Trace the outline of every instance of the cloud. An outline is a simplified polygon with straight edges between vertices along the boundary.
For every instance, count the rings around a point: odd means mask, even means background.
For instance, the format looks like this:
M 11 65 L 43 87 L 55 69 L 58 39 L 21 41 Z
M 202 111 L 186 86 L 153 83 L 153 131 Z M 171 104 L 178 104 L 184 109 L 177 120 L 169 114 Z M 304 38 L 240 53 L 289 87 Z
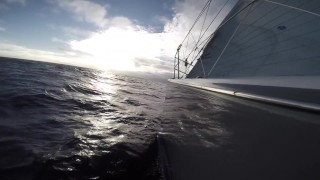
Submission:
M 67 51 L 60 53 L 35 49 L 29 48 L 22 46 L 17 45 L 8 43 L 0 43 L 0 52 L 1 56 L 17 58 L 34 60 L 50 62 L 57 63 L 73 65 L 81 66 L 86 67 L 96 68 L 98 67 L 92 66 L 92 57 L 83 54 L 77 53 L 75 53 L 71 51 Z
M 149 59 L 138 58 L 134 59 L 135 66 L 139 68 L 145 70 L 143 71 L 154 72 L 163 73 L 172 72 L 170 71 L 172 68 L 172 64 L 170 62 L 154 59 L 151 64 L 150 61 L 150 59 Z
M 54 30 L 58 29 L 56 25 L 54 24 L 49 23 L 49 24 L 46 25 L 47 27 L 53 30 Z
M 8 3 L 16 3 L 24 6 L 26 4 L 26 0 L 4 0 Z
M 82 37 L 80 38 L 88 37 L 92 32 L 90 31 L 75 27 L 66 26 L 62 26 L 61 28 L 60 26 L 61 30 L 63 30 L 69 37 L 73 38 L 77 38 Z
M 51 40 L 52 42 L 59 43 L 63 43 L 64 45 L 65 41 L 56 37 L 52 37 Z
M 177 33 L 183 35 L 183 37 L 187 34 L 189 30 L 192 26 L 200 12 L 204 6 L 206 4 L 207 0 L 186 0 L 182 3 L 177 3 L 173 9 L 175 13 L 175 14 L 171 21 L 166 24 L 164 28 L 166 32 L 171 33 Z M 212 1 L 211 8 L 212 9 L 209 9 L 208 13 L 204 27 L 208 26 L 210 22 L 214 17 L 214 16 L 217 11 L 214 7 L 220 8 L 219 6 L 220 2 L 225 1 L 227 0 L 215 0 L 217 1 Z M 200 35 L 202 24 L 204 22 L 205 16 L 202 16 L 198 21 L 198 22 L 195 26 L 192 32 L 195 38 Z M 209 34 L 212 33 L 212 28 Z M 214 24 L 211 26 L 213 27 L 216 25 Z
M 119 16 L 117 17 L 107 17 L 107 8 L 91 1 L 81 0 L 54 0 L 60 8 L 71 13 L 76 20 L 93 24 L 99 28 L 96 32 L 92 32 L 75 27 L 61 26 L 50 24 L 48 26 L 56 30 L 61 30 L 68 35 L 71 40 L 64 40 L 60 38 L 54 37 L 51 40 L 56 43 L 64 43 L 60 53 L 56 53 L 48 51 L 41 51 L 11 44 L 0 44 L 0 54 L 15 57 L 19 54 L 19 58 L 43 60 L 54 62 L 99 68 L 129 71 L 134 71 L 160 73 L 171 73 L 173 68 L 173 59 L 177 48 L 187 33 L 192 24 L 207 0 L 186 0 L 177 2 L 173 8 L 174 14 L 172 19 L 167 19 L 160 16 L 155 17 L 164 24 L 164 32 L 155 32 L 150 28 L 140 26 L 134 21 L 126 17 Z M 208 15 L 207 19 L 213 19 L 215 11 L 214 6 L 219 7 L 219 3 L 225 0 L 216 0 L 217 4 L 212 5 L 213 9 L 211 9 Z M 195 38 L 199 37 L 202 23 L 198 23 L 192 33 Z M 217 24 L 213 24 L 213 28 L 209 30 L 206 36 L 212 33 L 213 29 L 217 27 Z M 190 44 L 192 43 L 192 39 L 190 39 Z
M 202 0 L 199 4 L 199 0 L 188 0 L 178 3 L 174 8 L 175 14 L 172 20 L 157 17 L 165 24 L 163 32 L 153 32 L 152 30 L 138 25 L 133 21 L 126 17 L 114 17 L 106 19 L 104 15 L 104 22 L 108 22 L 106 26 L 98 32 L 94 32 L 84 39 L 78 40 L 72 40 L 68 42 L 69 47 L 74 51 L 80 52 L 91 55 L 98 66 L 119 70 L 132 71 L 140 71 L 164 73 L 172 71 L 173 61 L 176 49 L 187 33 L 195 18 L 201 10 L 206 1 L 207 0 Z M 195 28 L 194 36 L 199 36 L 200 26 Z
M 49 24 L 45 25 L 52 30 L 56 31 L 59 30 L 63 31 L 64 34 L 70 38 L 78 39 L 79 38 L 85 38 L 89 36 L 92 32 L 93 31 L 86 30 L 78 27 L 66 26 L 59 26 L 55 24 Z
M 5 32 L 7 30 L 5 28 L 1 27 L 0 28 L 0 32 Z
M 158 71 L 169 71 L 169 66 L 160 63 L 165 59 L 169 60 L 176 49 L 173 45 L 172 41 L 168 42 L 167 35 L 160 33 L 155 33 L 150 29 L 138 25 L 133 21 L 126 17 L 119 16 L 107 18 L 107 12 L 106 8 L 94 2 L 82 0 L 56 0 L 59 7 L 69 12 L 79 21 L 91 23 L 101 28 L 99 32 L 91 32 L 73 27 L 61 27 L 61 29 L 73 39 L 68 42 L 67 43 L 73 51 L 81 52 L 92 56 L 97 66 L 120 70 L 133 71 Z M 52 41 L 62 43 L 61 39 L 56 38 L 52 38 Z M 146 63 L 141 63 L 141 59 L 148 59 L 149 65 Z M 57 26 L 50 25 L 50 26 L 57 30 Z M 80 40 L 76 37 L 83 37 Z M 165 21 L 162 17 L 163 23 Z
M 105 7 L 91 1 L 81 0 L 58 0 L 56 1 L 59 7 L 71 13 L 76 20 L 83 22 L 91 23 L 97 26 L 102 27 L 106 25 L 107 21 L 106 17 L 107 13 L 107 11 Z
M 0 10 L 7 10 L 8 8 L 8 6 L 4 4 L 0 3 Z
M 168 18 L 164 16 L 155 16 L 154 19 L 159 22 L 163 24 L 163 25 L 169 23 L 170 23 L 171 20 Z
M 2 2 L 0 2 L 0 10 L 8 10 L 9 8 L 9 4 L 19 4 L 23 6 L 27 5 L 26 4 L 26 0 L 2 0 Z
M 78 40 L 74 40 L 69 43 L 72 50 L 74 50 L 90 54 L 94 57 L 101 66 L 110 67 L 114 69 L 121 70 L 130 70 L 135 68 L 133 60 L 134 58 L 139 57 L 154 58 L 154 54 L 158 54 L 159 48 L 157 47 L 159 44 L 158 35 L 152 35 L 145 30 L 141 30 L 134 27 L 128 26 L 121 27 L 126 24 L 120 23 L 120 27 L 112 27 L 100 32 L 95 33 L 90 37 L 86 39 L 77 41 Z
M 158 72 L 160 73 L 172 71 L 172 62 L 176 47 L 181 38 L 182 37 L 175 33 L 159 32 L 153 32 L 151 29 L 145 28 L 135 24 L 130 19 L 123 17 L 116 17 L 109 20 L 111 25 L 99 32 L 92 33 L 88 38 L 80 40 L 73 40 L 69 42 L 70 48 L 74 50 L 89 54 L 94 57 L 101 66 L 109 67 L 117 70 Z
M 133 23 L 129 18 L 125 17 L 117 16 L 119 17 L 115 17 L 111 19 L 108 25 L 108 27 L 114 27 L 121 28 L 134 29 L 138 26 Z

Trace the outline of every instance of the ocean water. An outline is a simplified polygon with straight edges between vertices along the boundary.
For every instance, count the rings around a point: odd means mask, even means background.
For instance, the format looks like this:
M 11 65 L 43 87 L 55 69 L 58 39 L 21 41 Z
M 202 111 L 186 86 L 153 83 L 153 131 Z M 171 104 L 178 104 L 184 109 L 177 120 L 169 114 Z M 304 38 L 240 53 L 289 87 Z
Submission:
M 161 106 L 165 98 L 165 89 L 167 84 L 95 70 L 62 65 L 1 58 L 0 63 L 0 179 L 59 179 L 130 179 L 159 179 L 159 173 L 157 169 L 155 140 L 156 134 L 159 130 L 159 115 L 161 111 Z
M 0 58 L 0 179 L 184 179 L 320 179 L 320 131 L 319 114 L 299 111 L 203 91 L 193 89 L 164 82 L 114 74 L 109 72 L 56 64 Z

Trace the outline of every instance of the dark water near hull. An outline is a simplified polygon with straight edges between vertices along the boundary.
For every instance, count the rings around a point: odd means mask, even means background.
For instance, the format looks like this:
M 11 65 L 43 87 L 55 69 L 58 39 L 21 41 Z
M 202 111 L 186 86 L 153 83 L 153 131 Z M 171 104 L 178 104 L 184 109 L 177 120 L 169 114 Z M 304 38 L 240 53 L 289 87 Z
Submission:
M 163 179 L 160 169 L 165 166 L 170 177 L 174 179 L 320 179 L 320 120 L 319 115 L 278 107 L 174 85 L 169 83 L 136 78 L 89 69 L 62 65 L 0 58 L 0 179 Z M 163 151 L 159 152 L 159 142 L 156 137 L 158 133 L 162 140 Z M 167 163 L 158 159 L 166 152 L 168 159 Z

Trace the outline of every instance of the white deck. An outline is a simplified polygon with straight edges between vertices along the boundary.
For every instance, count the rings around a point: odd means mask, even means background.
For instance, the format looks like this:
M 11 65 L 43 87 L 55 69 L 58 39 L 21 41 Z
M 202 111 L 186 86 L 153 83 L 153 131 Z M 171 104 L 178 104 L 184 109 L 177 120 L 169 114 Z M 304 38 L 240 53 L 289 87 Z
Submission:
M 234 96 L 263 102 L 302 109 L 316 111 L 320 112 L 320 104 L 316 103 L 303 102 L 298 100 L 279 97 L 274 97 L 271 95 L 262 95 L 258 93 L 252 92 L 242 92 L 241 90 L 237 90 L 237 88 L 229 89 L 231 88 L 224 88 L 223 86 L 219 86 L 219 84 L 242 85 L 261 86 L 261 88 L 266 87 L 275 87 L 296 88 L 308 90 L 320 90 L 320 76 L 305 77 L 263 77 L 231 79 L 169 79 L 169 81 L 175 83 L 189 86 L 197 88 Z M 301 95 L 303 96 L 303 90 Z
M 266 86 L 283 87 L 294 88 L 311 89 L 315 89 L 320 90 L 320 76 L 278 76 L 276 77 L 254 77 L 242 78 L 220 79 L 216 78 L 208 79 L 200 79 L 202 78 L 196 79 L 169 79 L 169 81 L 174 82 L 183 82 L 183 84 L 190 84 L 199 85 L 210 86 L 210 84 L 230 84 L 251 85 Z

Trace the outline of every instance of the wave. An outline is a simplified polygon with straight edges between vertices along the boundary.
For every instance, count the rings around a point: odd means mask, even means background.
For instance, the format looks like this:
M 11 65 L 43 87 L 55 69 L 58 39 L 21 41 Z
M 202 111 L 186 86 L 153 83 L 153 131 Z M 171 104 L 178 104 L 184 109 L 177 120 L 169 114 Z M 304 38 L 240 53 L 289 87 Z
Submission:
M 89 69 L 46 63 L 33 63 L 10 60 L 0 67 L 0 78 L 1 82 L 0 93 L 0 155 L 0 179 L 159 179 L 159 174 L 157 170 L 157 154 L 154 137 L 157 132 L 159 118 L 155 119 L 159 110 L 154 106 L 164 94 L 163 89 L 159 88 L 154 92 L 153 82 L 146 81 L 125 76 L 107 74 L 103 72 Z
M 23 179 L 46 179 L 50 180 L 57 179 L 138 179 L 153 180 L 160 179 L 160 174 L 158 164 L 158 150 L 157 143 L 154 139 L 145 150 L 139 151 L 125 143 L 119 143 L 110 147 L 103 152 L 98 153 L 91 156 L 72 155 L 68 156 L 60 156 L 48 158 L 38 157 L 32 157 L 26 162 L 2 169 L 0 169 L 0 178 L 5 176 L 5 179 L 17 179 L 23 178 L 19 174 L 24 173 Z
M 26 94 L 24 95 L 13 95 L 13 96 L 6 99 L 7 103 L 9 103 L 12 107 L 17 108 L 37 108 L 46 107 L 51 103 L 56 103 L 60 101 L 60 100 L 46 94 Z
M 84 86 L 82 86 L 74 84 L 67 84 L 69 85 L 65 86 L 65 89 L 69 92 L 78 92 L 86 95 L 90 94 L 91 95 L 101 95 L 102 93 L 96 90 L 90 89 Z

